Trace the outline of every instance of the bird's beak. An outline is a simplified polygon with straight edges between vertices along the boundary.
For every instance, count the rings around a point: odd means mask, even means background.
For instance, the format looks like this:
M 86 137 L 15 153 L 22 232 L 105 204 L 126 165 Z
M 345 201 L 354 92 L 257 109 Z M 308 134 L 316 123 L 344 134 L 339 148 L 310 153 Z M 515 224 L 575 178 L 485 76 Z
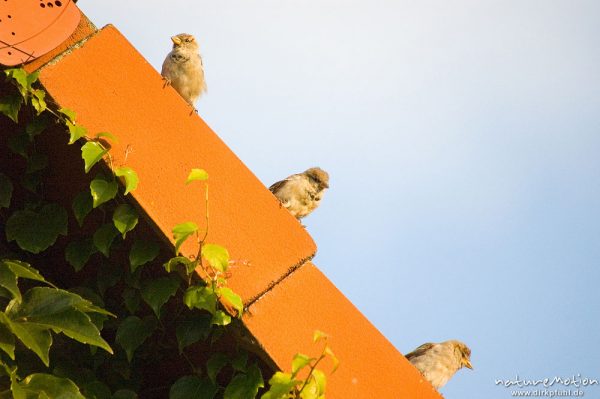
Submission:
M 181 45 L 181 39 L 179 37 L 175 36 L 171 37 L 172 42 L 177 46 Z
M 329 188 L 329 184 L 324 182 L 322 182 L 321 185 L 325 188 Z
M 464 362 L 464 366 L 472 370 L 473 370 L 473 367 L 470 361 L 471 360 L 465 359 Z

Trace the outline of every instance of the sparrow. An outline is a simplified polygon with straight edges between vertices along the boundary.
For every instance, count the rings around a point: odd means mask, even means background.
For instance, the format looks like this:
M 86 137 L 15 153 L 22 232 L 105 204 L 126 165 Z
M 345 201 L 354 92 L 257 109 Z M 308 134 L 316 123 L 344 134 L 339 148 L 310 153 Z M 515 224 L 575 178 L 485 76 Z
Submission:
M 316 166 L 308 169 L 302 173 L 294 174 L 283 180 L 277 182 L 270 186 L 269 190 L 278 198 L 281 203 L 292 215 L 298 219 L 305 217 L 315 210 L 319 205 L 325 190 L 329 187 L 329 174 Z
M 423 375 L 431 384 L 434 388 L 438 389 L 444 386 L 455 373 L 464 366 L 473 370 L 470 360 L 471 350 L 462 342 L 455 340 L 450 340 L 440 343 L 425 343 L 406 355 L 405 356 Z
M 202 59 L 199 53 L 199 47 L 193 35 L 183 33 L 175 36 L 171 37 L 173 44 L 172 51 L 168 54 L 163 63 L 161 73 L 167 85 L 171 85 L 189 104 L 193 106 L 195 102 L 206 89 L 203 64 Z

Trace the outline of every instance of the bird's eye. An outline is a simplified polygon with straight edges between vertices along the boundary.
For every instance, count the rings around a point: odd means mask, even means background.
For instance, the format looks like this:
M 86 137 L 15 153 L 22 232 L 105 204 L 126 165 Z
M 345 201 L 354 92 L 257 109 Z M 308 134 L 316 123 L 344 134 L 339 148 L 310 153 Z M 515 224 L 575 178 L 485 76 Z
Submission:
M 190 38 L 186 38 L 185 41 L 185 42 L 189 42 L 187 43 L 191 42 L 191 39 Z

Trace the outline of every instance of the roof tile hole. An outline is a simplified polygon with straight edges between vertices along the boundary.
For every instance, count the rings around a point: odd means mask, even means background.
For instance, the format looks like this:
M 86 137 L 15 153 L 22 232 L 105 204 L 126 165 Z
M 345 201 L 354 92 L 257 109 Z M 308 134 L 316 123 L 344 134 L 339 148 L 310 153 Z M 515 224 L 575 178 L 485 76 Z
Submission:
M 41 8 L 45 8 L 47 6 L 45 4 L 41 3 L 40 6 Z
M 50 2 L 48 2 L 47 5 L 49 8 L 53 8 L 54 5 Z
M 62 2 L 57 0 L 57 1 L 54 2 L 54 3 L 57 7 L 61 7 L 62 6 Z

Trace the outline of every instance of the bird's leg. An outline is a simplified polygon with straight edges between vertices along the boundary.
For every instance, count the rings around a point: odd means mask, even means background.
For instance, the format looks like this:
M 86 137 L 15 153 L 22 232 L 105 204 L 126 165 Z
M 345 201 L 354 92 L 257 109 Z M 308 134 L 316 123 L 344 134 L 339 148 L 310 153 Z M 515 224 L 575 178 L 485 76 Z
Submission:
M 171 85 L 171 81 L 168 77 L 164 77 L 164 75 L 162 78 L 164 82 L 163 87 L 164 88 Z

